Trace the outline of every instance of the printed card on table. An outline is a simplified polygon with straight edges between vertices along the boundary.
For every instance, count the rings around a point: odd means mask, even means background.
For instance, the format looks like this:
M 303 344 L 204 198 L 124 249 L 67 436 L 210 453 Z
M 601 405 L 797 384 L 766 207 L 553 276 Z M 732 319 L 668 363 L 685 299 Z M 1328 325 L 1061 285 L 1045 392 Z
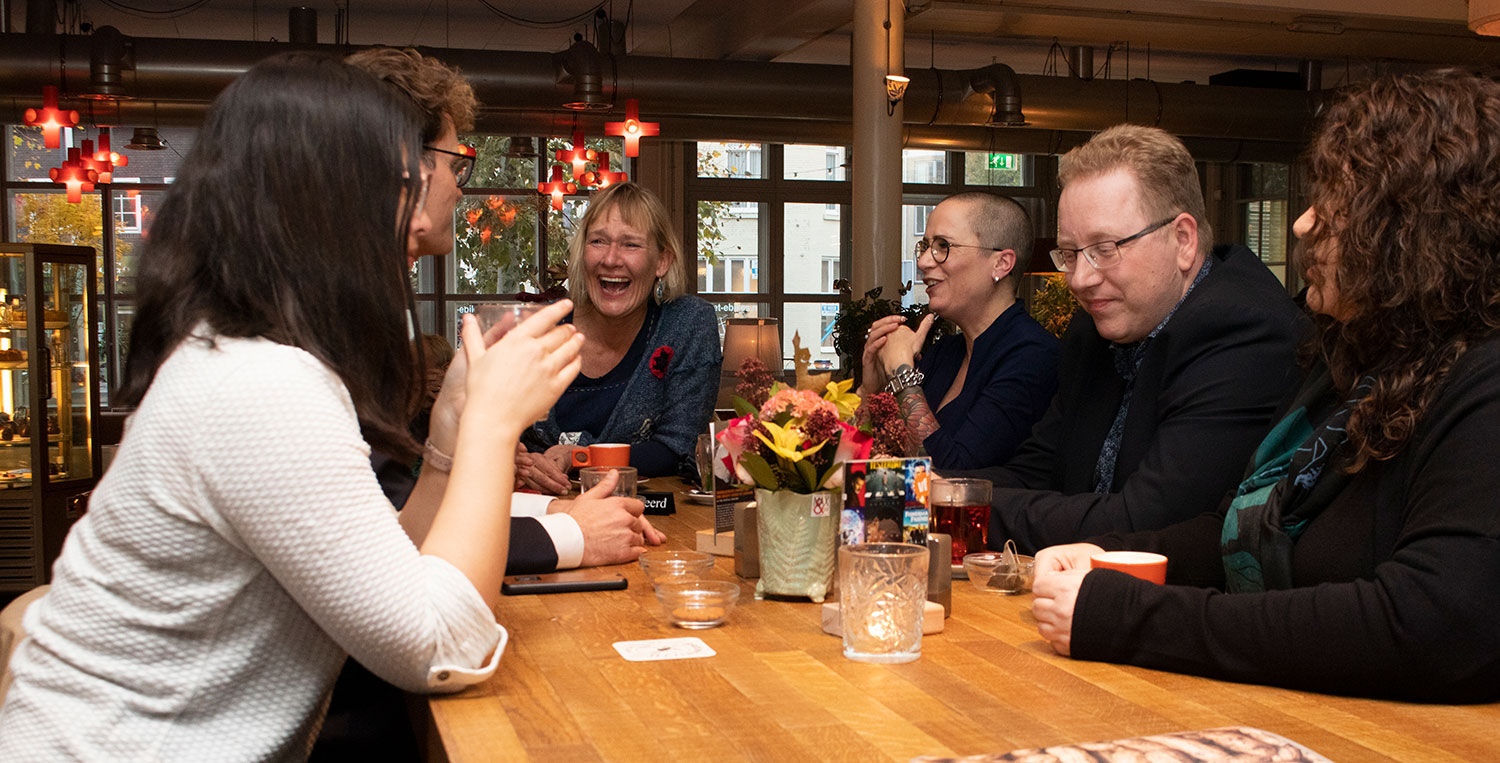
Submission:
M 845 464 L 844 501 L 840 524 L 841 543 L 882 542 L 904 542 L 922 545 L 926 543 L 930 519 L 930 498 L 931 466 L 930 457 L 851 460 Z
M 734 505 L 752 500 L 753 496 L 753 489 L 735 484 L 732 463 L 727 450 L 718 439 L 718 434 L 725 423 L 716 421 L 709 424 L 709 434 L 713 437 L 714 449 L 712 459 L 713 464 L 714 516 L 714 534 L 732 531 L 734 527 Z
M 715 656 L 716 652 L 699 638 L 695 637 L 672 638 L 615 642 L 612 647 L 627 661 L 636 662 L 699 658 Z

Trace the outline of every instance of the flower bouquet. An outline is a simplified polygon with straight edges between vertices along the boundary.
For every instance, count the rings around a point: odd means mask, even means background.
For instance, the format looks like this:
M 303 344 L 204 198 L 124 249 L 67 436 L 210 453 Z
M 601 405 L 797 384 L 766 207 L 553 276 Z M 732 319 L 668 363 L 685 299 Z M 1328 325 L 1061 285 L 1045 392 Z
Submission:
M 804 596 L 822 602 L 832 580 L 845 460 L 870 458 L 880 427 L 854 425 L 861 398 L 850 392 L 853 381 L 830 382 L 822 395 L 776 383 L 758 359 L 750 358 L 741 365 L 735 407 L 741 415 L 727 424 L 718 436 L 722 447 L 714 468 L 720 478 L 753 486 L 756 490 L 761 576 L 756 592 L 758 598 L 765 595 Z

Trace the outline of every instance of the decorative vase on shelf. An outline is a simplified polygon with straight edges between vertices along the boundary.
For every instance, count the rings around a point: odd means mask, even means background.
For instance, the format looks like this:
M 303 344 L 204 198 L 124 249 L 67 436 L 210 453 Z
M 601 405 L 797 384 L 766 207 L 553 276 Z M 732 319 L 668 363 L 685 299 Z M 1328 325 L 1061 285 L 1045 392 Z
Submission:
M 757 600 L 769 595 L 809 598 L 815 602 L 822 602 L 830 590 L 836 567 L 837 532 L 840 519 L 842 496 L 837 490 L 808 493 L 757 488 L 755 492 L 757 504 L 756 516 L 760 551 L 760 576 L 755 593 Z

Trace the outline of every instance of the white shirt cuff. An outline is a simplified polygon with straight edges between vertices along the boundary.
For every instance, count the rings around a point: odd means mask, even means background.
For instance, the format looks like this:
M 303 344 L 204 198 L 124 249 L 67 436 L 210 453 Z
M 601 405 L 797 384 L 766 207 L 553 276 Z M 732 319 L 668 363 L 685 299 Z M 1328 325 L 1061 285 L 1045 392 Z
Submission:
M 557 570 L 572 569 L 580 566 L 584 551 L 584 537 L 580 527 L 575 519 L 567 513 L 550 513 L 537 518 L 543 528 L 548 534 L 556 551 L 558 559 Z
M 511 503 L 511 516 L 516 517 L 541 517 L 546 515 L 548 506 L 556 497 L 537 493 L 513 492 Z

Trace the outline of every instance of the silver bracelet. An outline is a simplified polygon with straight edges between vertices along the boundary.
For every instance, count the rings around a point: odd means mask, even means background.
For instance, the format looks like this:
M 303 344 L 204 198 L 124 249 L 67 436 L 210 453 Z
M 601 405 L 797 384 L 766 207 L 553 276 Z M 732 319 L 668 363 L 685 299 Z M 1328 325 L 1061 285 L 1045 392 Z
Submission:
M 909 365 L 903 364 L 891 373 L 887 386 L 887 391 L 894 395 L 908 388 L 922 384 L 925 378 L 924 374 L 913 369 Z
M 429 438 L 424 442 L 423 455 L 424 467 L 429 466 L 437 470 L 450 474 L 453 466 L 453 457 L 441 451 Z

